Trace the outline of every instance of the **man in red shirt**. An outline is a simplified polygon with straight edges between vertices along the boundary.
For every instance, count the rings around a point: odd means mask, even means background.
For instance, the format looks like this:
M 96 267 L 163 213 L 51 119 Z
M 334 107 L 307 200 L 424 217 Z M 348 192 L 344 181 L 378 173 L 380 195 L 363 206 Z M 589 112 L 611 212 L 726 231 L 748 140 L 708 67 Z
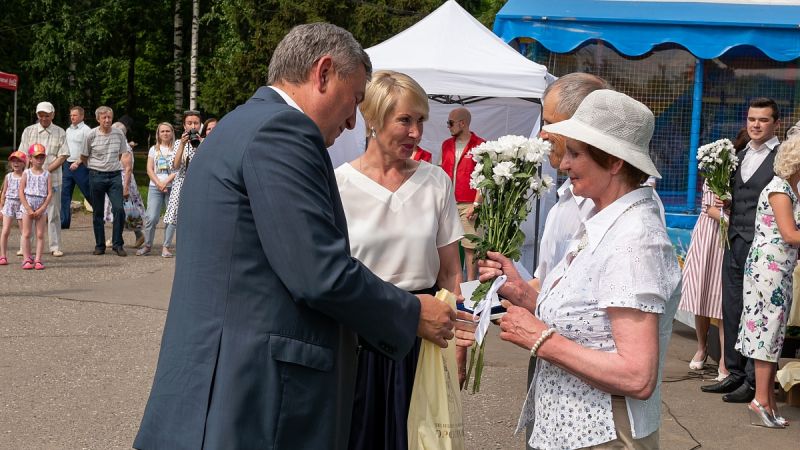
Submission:
M 471 175 L 475 165 L 470 150 L 484 142 L 484 140 L 470 131 L 471 114 L 466 108 L 460 107 L 451 111 L 448 118 L 447 125 L 452 137 L 442 142 L 442 159 L 441 166 L 453 181 L 455 197 L 459 213 L 465 234 L 477 234 L 474 227 L 475 221 L 475 207 L 479 205 L 481 200 L 479 193 L 470 187 Z M 465 238 L 461 242 L 465 255 L 466 279 L 468 281 L 476 279 L 476 268 L 474 258 L 474 243 Z

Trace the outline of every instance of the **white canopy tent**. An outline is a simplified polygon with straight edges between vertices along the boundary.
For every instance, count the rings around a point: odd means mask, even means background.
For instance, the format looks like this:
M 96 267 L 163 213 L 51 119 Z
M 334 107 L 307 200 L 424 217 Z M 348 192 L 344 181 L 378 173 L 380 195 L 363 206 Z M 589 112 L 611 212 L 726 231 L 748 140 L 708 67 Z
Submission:
M 441 142 L 449 136 L 445 123 L 448 113 L 459 103 L 465 104 L 473 115 L 472 130 L 486 139 L 495 139 L 506 134 L 529 135 L 539 123 L 540 105 L 527 99 L 540 99 L 548 81 L 547 68 L 525 58 L 486 28 L 453 0 L 449 0 L 416 24 L 387 40 L 366 50 L 372 61 L 374 70 L 392 70 L 404 73 L 415 79 L 431 97 L 431 113 L 420 146 L 434 154 L 434 162 L 439 160 Z M 353 159 L 364 150 L 364 128 L 360 124 L 356 129 L 345 133 L 331 149 L 331 155 L 335 166 Z
M 407 74 L 416 80 L 429 95 L 430 115 L 425 127 L 420 146 L 433 154 L 433 163 L 440 161 L 441 142 L 450 137 L 445 123 L 451 110 L 462 104 L 468 108 L 472 115 L 471 130 L 485 139 L 490 140 L 509 134 L 529 136 L 538 133 L 541 109 L 538 102 L 550 78 L 545 67 L 527 59 L 486 28 L 453 0 L 449 0 L 416 24 L 393 37 L 366 50 L 372 60 L 373 70 L 393 70 Z M 365 145 L 365 129 L 360 114 L 355 129 L 346 131 L 330 149 L 334 167 L 354 159 L 363 152 Z M 532 269 L 535 226 L 534 214 L 524 228 L 527 236 L 522 263 L 528 270 Z M 552 192 L 542 204 L 540 231 L 543 227 L 544 215 L 554 201 L 556 195 Z

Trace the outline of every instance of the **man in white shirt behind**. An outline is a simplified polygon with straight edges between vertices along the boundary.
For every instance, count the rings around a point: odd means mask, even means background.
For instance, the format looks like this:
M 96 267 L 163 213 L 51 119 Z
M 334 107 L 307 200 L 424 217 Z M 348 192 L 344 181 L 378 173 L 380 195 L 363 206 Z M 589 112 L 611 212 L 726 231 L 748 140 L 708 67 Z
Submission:
M 588 216 L 594 205 L 591 200 L 573 195 L 570 180 L 568 179 L 557 189 L 558 201 L 550 210 L 546 218 L 544 231 L 539 244 L 538 262 L 534 274 L 534 279 L 529 282 L 536 292 L 539 292 L 541 282 L 564 256 L 579 227 Z M 589 93 L 601 89 L 610 89 L 610 85 L 604 80 L 588 73 L 571 73 L 561 77 L 547 87 L 542 97 L 543 108 L 542 113 L 544 124 L 556 123 L 571 118 L 580 104 Z M 550 142 L 552 146 L 549 156 L 549 161 L 552 167 L 558 170 L 566 150 L 565 137 L 541 131 L 539 137 Z M 535 358 L 531 358 L 528 370 L 528 387 L 530 385 L 535 368 Z M 530 440 L 532 426 L 527 426 L 526 431 L 526 443 Z
M 85 145 L 86 137 L 91 129 L 84 122 L 84 109 L 79 106 L 73 106 L 70 110 L 70 120 L 71 124 L 66 130 L 66 137 L 69 155 L 62 167 L 61 217 L 61 229 L 69 229 L 71 224 L 71 200 L 76 184 L 86 200 L 91 199 L 89 188 L 89 175 L 88 168 L 83 164 L 80 156 Z
M 539 290 L 540 281 L 545 278 L 549 270 L 555 267 L 565 254 L 568 246 L 580 225 L 594 206 L 592 201 L 573 195 L 570 181 L 568 178 L 557 190 L 558 200 L 547 215 L 544 231 L 540 243 L 538 263 L 531 283 L 535 290 Z M 610 85 L 604 80 L 588 73 L 572 73 L 563 76 L 548 86 L 543 95 L 543 118 L 544 124 L 556 123 L 571 118 L 584 98 L 591 92 L 601 89 L 610 89 Z M 540 137 L 550 142 L 552 146 L 549 158 L 550 165 L 557 170 L 566 151 L 565 138 L 542 131 Z

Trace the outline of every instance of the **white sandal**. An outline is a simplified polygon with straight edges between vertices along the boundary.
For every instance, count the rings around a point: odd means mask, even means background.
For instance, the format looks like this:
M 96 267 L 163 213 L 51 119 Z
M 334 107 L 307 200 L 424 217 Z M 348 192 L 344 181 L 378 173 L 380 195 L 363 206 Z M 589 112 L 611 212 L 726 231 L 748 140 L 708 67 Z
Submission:
M 705 363 L 708 358 L 708 354 L 706 352 L 706 354 L 702 360 L 698 361 L 692 359 L 689 364 L 689 369 L 698 371 L 703 369 L 705 365 Z

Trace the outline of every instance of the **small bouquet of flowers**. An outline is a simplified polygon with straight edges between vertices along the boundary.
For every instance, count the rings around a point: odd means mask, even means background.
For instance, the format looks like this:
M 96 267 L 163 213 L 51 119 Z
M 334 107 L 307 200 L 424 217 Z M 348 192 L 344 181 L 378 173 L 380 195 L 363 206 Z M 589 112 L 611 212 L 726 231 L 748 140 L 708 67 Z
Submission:
M 467 235 L 476 245 L 475 254 L 477 259 L 485 259 L 488 251 L 499 252 L 513 260 L 518 260 L 521 254 L 520 249 L 525 237 L 520 227 L 531 211 L 531 198 L 542 196 L 554 184 L 550 176 L 541 177 L 538 171 L 550 152 L 550 143 L 537 138 L 531 139 L 520 136 L 508 135 L 493 141 L 487 141 L 472 150 L 472 157 L 476 163 L 469 186 L 481 192 L 483 202 L 477 209 L 476 227 L 482 231 L 482 236 Z M 482 283 L 474 291 L 471 299 L 475 302 L 474 314 L 481 317 L 476 330 L 476 342 L 471 352 L 465 387 L 474 372 L 473 393 L 479 391 L 483 364 L 484 337 L 490 323 L 491 307 L 497 291 L 505 278 L 489 280 Z
M 705 179 L 710 191 L 723 201 L 731 199 L 730 186 L 730 179 L 731 175 L 738 165 L 739 161 L 734 147 L 731 141 L 725 138 L 699 147 L 697 153 L 698 168 Z M 719 233 L 719 241 L 720 247 L 729 247 L 728 237 L 729 219 L 725 214 L 724 210 L 720 210 Z

